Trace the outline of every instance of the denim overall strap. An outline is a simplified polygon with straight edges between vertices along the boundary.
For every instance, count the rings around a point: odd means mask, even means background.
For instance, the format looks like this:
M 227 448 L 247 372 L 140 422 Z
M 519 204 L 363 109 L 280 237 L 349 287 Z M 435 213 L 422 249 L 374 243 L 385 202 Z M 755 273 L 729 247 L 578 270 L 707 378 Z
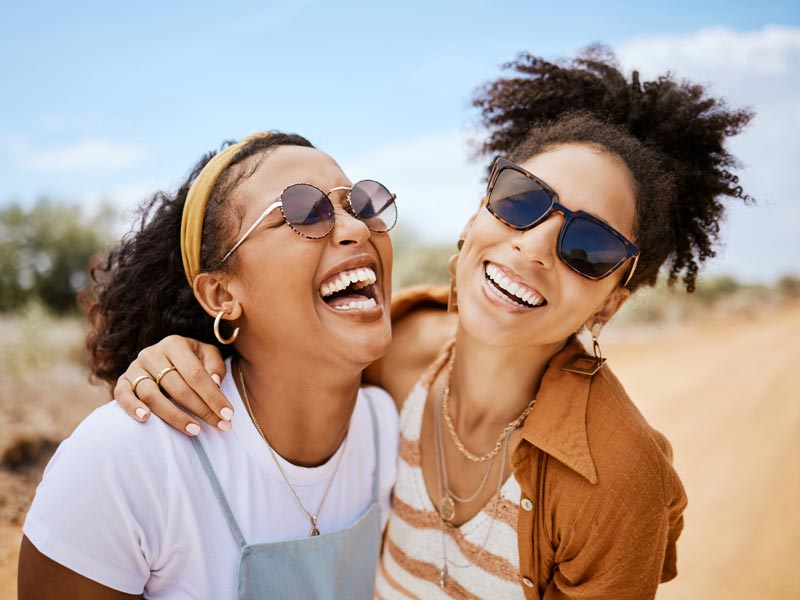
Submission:
M 369 408 L 372 423 L 373 439 L 375 455 L 375 469 L 373 479 L 373 488 L 372 503 L 378 503 L 379 501 L 380 465 L 380 451 L 378 422 L 373 403 L 368 397 L 367 400 L 367 404 Z
M 353 523 L 344 529 L 306 538 L 249 545 L 245 542 L 205 451 L 197 438 L 192 438 L 192 442 L 241 551 L 239 562 L 237 597 L 242 600 L 261 600 L 265 598 L 312 598 L 316 600 L 367 600 L 373 597 L 376 570 L 381 542 L 381 510 L 379 501 L 380 465 L 378 419 L 368 392 L 363 394 L 370 412 L 375 457 L 371 505 Z
M 195 436 L 192 436 L 191 441 L 198 456 L 205 472 L 210 482 L 215 495 L 223 511 L 225 517 L 236 541 L 240 548 L 246 547 L 246 542 L 234 517 L 231 509 L 205 451 L 199 439 Z
M 324 531 L 319 536 L 268 543 L 249 545 L 242 549 L 239 567 L 237 598 L 241 600 L 262 600 L 268 598 L 291 598 L 321 600 L 371 600 L 374 596 L 375 575 L 381 543 L 380 469 L 378 421 L 370 392 L 367 388 L 361 392 L 370 412 L 374 450 L 374 464 L 372 493 L 373 497 L 367 509 L 346 528 L 329 532 Z M 358 456 L 353 462 L 363 464 L 364 457 Z

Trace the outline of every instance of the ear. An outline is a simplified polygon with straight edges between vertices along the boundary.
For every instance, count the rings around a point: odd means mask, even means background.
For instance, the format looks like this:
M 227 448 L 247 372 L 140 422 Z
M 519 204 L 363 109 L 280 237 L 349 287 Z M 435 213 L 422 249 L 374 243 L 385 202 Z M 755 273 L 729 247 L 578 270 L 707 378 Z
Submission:
M 241 304 L 229 288 L 229 282 L 223 273 L 217 272 L 213 273 L 201 273 L 196 276 L 193 285 L 194 295 L 203 308 L 210 316 L 214 317 L 222 310 L 225 314 L 225 320 L 236 320 L 241 316 L 242 312 Z
M 604 302 L 592 315 L 585 323 L 586 330 L 591 330 L 592 325 L 597 322 L 604 326 L 618 311 L 630 297 L 630 289 L 618 286 L 611 293 Z

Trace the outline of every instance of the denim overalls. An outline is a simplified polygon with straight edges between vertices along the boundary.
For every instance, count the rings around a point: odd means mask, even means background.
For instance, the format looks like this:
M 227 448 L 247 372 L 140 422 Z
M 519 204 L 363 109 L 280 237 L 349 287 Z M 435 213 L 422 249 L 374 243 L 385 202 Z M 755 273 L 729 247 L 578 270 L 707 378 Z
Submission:
M 247 544 L 234 517 L 214 471 L 198 438 L 193 436 L 192 442 L 241 551 L 238 575 L 238 599 L 245 600 L 280 598 L 303 599 L 340 599 L 353 600 L 373 598 L 375 574 L 381 543 L 381 511 L 379 503 L 379 468 L 380 462 L 377 420 L 372 403 L 368 402 L 372 423 L 375 454 L 375 468 L 373 479 L 372 501 L 367 511 L 350 527 L 328 534 L 294 540 L 261 544 Z

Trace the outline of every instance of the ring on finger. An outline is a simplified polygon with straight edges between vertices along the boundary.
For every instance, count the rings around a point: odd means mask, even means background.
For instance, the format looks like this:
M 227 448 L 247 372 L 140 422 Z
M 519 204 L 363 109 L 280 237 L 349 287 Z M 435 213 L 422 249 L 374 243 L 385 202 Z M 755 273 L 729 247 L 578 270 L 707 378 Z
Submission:
M 137 386 L 143 381 L 149 379 L 155 381 L 151 375 L 147 374 L 137 376 L 131 383 L 132 390 L 134 395 L 138 397 L 137 392 L 136 394 Z
M 174 365 L 170 365 L 159 372 L 156 377 L 155 380 L 156 385 L 160 387 L 160 383 L 163 377 L 168 373 L 172 371 L 177 371 L 177 369 Z

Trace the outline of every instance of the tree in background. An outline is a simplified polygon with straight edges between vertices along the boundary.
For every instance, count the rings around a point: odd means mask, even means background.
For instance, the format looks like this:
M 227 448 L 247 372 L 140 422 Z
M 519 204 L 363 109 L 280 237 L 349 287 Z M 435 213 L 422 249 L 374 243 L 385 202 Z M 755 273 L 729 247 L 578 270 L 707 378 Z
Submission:
M 422 241 L 413 231 L 399 226 L 391 232 L 394 249 L 393 290 L 396 292 L 405 287 L 420 284 L 433 284 L 448 285 L 450 276 L 447 269 L 448 258 L 456 252 L 456 245 L 452 243 L 430 243 Z
M 106 206 L 91 217 L 85 217 L 80 206 L 43 199 L 27 209 L 15 203 L 0 210 L 0 311 L 12 311 L 20 309 L 33 300 L 37 300 L 54 313 L 62 314 L 77 311 L 76 294 L 89 285 L 88 266 L 91 257 L 107 248 L 112 235 L 113 211 Z

